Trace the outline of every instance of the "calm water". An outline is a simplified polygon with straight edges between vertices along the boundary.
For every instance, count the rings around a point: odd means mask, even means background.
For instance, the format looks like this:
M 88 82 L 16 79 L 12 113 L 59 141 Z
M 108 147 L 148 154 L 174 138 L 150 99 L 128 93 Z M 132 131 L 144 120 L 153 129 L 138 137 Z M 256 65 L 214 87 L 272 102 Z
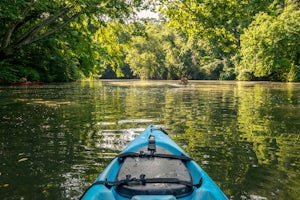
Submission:
M 189 86 L 181 87 L 174 82 L 160 81 L 98 81 L 78 83 L 24 87 L 0 87 L 0 199 L 77 199 L 88 185 L 92 182 L 118 152 L 141 131 L 149 125 L 153 124 L 164 127 L 173 139 L 199 163 L 231 199 L 252 199 L 256 200 L 275 199 L 300 199 L 300 84 L 281 83 L 213 82 L 206 81 L 192 82 Z

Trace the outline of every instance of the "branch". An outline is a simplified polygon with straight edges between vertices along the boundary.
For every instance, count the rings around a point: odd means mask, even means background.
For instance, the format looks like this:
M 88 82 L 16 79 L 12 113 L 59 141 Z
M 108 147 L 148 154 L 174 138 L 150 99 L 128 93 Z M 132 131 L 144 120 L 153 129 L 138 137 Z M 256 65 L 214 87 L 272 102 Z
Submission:
M 2 42 L 2 48 L 4 48 L 8 47 L 9 44 L 11 40 L 11 37 L 13 33 L 16 29 L 22 22 L 26 17 L 31 9 L 31 5 L 29 6 L 23 11 L 21 15 L 23 16 L 23 18 L 16 21 L 11 24 L 7 30 L 5 34 L 4 38 Z
M 79 11 L 78 13 L 77 13 L 71 17 L 66 21 L 55 28 L 35 38 L 34 38 L 31 40 L 23 44 L 25 45 L 33 43 L 45 38 L 46 37 L 47 37 L 53 34 L 57 31 L 62 28 L 68 24 L 81 14 Z
M 58 12 L 51 16 L 47 18 L 40 23 L 35 26 L 28 31 L 22 36 L 13 43 L 17 46 L 23 46 L 25 43 L 26 45 L 28 40 L 29 40 L 43 28 L 53 22 L 60 17 L 65 14 L 71 9 L 63 6 Z

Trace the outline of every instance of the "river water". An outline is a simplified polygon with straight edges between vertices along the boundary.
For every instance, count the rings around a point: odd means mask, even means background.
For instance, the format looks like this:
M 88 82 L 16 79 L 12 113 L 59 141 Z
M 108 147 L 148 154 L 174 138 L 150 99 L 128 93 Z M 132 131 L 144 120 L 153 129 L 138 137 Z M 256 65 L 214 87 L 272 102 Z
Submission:
M 102 81 L 61 84 L 48 84 L 41 86 L 18 86 L 0 87 L 0 199 L 77 199 L 114 157 L 139 133 L 151 124 L 162 127 L 168 131 L 171 138 L 202 166 L 230 199 L 251 199 L 255 200 L 276 199 L 300 199 L 300 84 L 294 83 L 250 82 L 193 81 L 187 86 L 178 85 L 175 81 L 125 81 L 108 80 Z

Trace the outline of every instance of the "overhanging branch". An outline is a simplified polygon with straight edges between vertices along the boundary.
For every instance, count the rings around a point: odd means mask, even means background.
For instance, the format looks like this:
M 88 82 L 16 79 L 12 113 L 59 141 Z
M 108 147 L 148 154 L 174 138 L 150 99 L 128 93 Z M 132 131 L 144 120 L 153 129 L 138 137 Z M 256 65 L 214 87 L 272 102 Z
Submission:
M 27 42 L 31 40 L 29 39 L 35 36 L 34 35 L 38 33 L 41 29 L 52 23 L 60 17 L 66 14 L 70 9 L 71 8 L 64 7 L 54 14 L 55 15 L 50 16 L 33 27 L 13 43 L 17 46 L 22 46 L 26 44 L 30 44 Z
M 57 26 L 53 29 L 49 31 L 44 33 L 45 34 L 40 35 L 37 37 L 36 37 L 29 41 L 25 44 L 23 45 L 25 45 L 36 42 L 45 38 L 53 34 L 57 31 L 62 28 L 68 24 L 81 14 L 80 12 L 78 13 L 77 13 L 71 17 L 63 23 Z
M 67 7 L 65 6 L 60 9 L 54 14 L 41 21 L 23 34 L 13 42 L 10 42 L 12 34 L 16 30 L 17 26 L 23 22 L 24 21 L 20 20 L 11 25 L 10 29 L 7 31 L 6 36 L 3 41 L 2 46 L 0 50 L 1 58 L 4 58 L 11 55 L 17 50 L 22 48 L 23 46 L 28 45 L 43 39 L 53 34 L 67 25 L 77 17 L 83 13 L 81 11 L 77 12 L 70 17 L 66 16 L 72 9 L 71 7 Z M 62 21 L 57 25 L 49 28 L 51 25 L 60 20 Z M 46 29 L 48 26 L 48 31 L 47 29 L 44 33 L 40 33 L 42 29 Z M 26 12 L 30 12 L 30 9 L 27 11 Z

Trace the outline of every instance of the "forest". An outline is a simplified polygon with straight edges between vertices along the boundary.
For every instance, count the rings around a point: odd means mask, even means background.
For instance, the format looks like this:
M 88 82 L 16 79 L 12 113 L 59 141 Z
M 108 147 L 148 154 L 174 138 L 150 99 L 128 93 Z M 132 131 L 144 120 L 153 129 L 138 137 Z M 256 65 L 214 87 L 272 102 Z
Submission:
M 78 0 L 74 1 L 64 0 L 47 1 L 43 0 L 1 0 L 0 5 L 0 83 L 5 84 L 18 82 L 23 78 L 29 81 L 52 82 L 66 82 L 87 79 L 110 78 L 128 78 L 170 80 L 179 78 L 184 76 L 196 80 L 243 80 L 295 82 L 300 81 L 300 3 L 296 0 L 158 0 L 154 1 L 146 0 Z M 138 13 L 143 10 L 150 10 L 158 14 L 157 18 L 138 17 Z

